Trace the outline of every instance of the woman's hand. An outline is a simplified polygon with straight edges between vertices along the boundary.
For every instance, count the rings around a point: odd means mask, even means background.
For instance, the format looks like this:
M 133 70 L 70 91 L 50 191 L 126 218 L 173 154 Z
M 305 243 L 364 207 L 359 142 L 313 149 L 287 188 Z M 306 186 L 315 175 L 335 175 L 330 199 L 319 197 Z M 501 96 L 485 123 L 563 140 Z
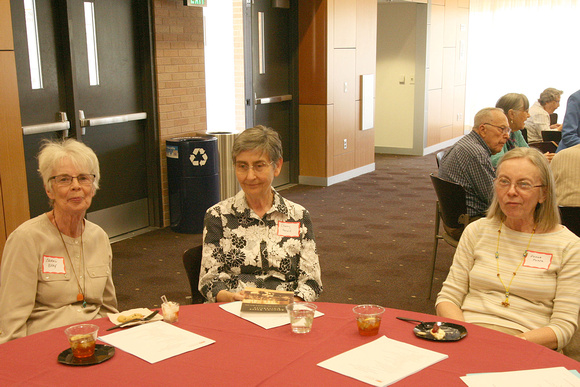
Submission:
M 216 298 L 216 302 L 228 302 L 239 301 L 243 300 L 243 295 L 242 291 L 235 293 L 226 290 L 222 290 L 217 294 Z
M 554 124 L 550 126 L 550 129 L 555 130 L 562 131 L 562 124 Z
M 551 162 L 553 158 L 555 155 L 555 153 L 546 152 L 545 154 L 544 152 L 544 155 L 549 163 L 550 162 Z

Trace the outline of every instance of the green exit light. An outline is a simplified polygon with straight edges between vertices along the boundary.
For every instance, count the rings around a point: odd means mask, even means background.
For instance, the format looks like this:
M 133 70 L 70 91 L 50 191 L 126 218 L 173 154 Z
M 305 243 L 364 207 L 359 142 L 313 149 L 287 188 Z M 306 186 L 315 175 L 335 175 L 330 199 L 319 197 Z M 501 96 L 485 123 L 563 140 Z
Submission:
M 201 7 L 206 7 L 207 5 L 207 0 L 184 0 L 184 5 L 188 6 Z

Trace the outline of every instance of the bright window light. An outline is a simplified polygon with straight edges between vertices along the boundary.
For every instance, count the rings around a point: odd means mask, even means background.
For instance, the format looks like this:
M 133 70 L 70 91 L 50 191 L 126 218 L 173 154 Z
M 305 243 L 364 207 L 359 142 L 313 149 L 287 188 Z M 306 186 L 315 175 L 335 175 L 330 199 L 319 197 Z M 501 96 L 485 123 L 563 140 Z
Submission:
M 37 22 L 36 11 L 36 4 L 35 0 L 24 0 L 25 18 L 27 38 L 31 83 L 32 89 L 43 89 L 41 60 L 39 47 Z
M 89 77 L 89 84 L 92 86 L 99 85 L 99 78 L 98 57 L 97 52 L 96 27 L 94 13 L 94 2 L 84 2 L 85 25 L 87 44 L 87 54 Z

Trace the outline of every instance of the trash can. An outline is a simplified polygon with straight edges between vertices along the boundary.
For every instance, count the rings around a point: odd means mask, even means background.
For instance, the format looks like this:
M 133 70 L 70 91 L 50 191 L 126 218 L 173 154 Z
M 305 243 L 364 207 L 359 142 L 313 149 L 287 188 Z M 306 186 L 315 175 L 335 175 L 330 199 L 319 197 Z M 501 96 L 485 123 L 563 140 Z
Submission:
M 217 139 L 219 158 L 220 193 L 220 201 L 233 196 L 240 190 L 235 171 L 231 154 L 234 142 L 239 133 L 235 132 L 227 132 L 209 132 L 206 134 L 215 136 Z
M 195 234 L 202 233 L 204 216 L 207 209 L 218 202 L 220 198 L 219 161 L 216 137 L 204 135 L 189 137 L 178 137 L 167 140 L 166 145 L 167 168 L 171 229 L 177 232 Z

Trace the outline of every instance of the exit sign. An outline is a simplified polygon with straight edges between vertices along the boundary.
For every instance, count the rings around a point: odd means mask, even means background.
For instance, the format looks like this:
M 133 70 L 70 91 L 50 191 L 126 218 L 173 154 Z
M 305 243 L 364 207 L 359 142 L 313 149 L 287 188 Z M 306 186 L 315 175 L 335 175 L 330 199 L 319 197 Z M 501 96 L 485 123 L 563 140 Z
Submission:
M 207 0 L 184 0 L 184 5 L 188 6 L 197 7 L 206 7 L 207 5 Z

